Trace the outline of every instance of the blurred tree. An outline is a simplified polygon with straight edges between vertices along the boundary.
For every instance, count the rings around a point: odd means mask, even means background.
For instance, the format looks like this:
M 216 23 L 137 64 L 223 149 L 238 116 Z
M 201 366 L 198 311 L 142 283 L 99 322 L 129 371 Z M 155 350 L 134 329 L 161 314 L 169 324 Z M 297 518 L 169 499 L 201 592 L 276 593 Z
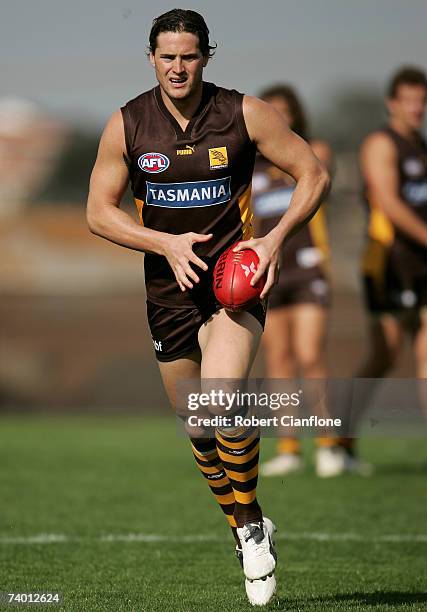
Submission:
M 57 164 L 57 168 L 51 179 L 42 191 L 37 196 L 37 200 L 41 202 L 54 201 L 59 204 L 64 203 L 80 203 L 86 200 L 91 172 L 97 153 L 100 133 L 85 131 L 81 129 L 74 129 L 69 132 L 68 137 L 68 141 Z
M 55 202 L 55 204 L 70 204 L 81 205 L 86 203 L 88 193 L 90 176 L 97 154 L 101 131 L 90 131 L 79 128 L 69 130 L 67 143 L 57 163 L 57 167 L 50 180 L 41 192 L 36 195 L 36 201 L 41 203 L 48 202 Z M 124 203 L 133 212 L 133 201 L 129 187 L 124 197 Z

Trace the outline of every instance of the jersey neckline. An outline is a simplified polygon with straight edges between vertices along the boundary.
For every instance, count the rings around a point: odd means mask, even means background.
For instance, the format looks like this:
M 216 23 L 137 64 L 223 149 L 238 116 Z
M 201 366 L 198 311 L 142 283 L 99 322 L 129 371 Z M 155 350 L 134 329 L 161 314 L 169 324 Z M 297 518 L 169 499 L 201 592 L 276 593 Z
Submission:
M 212 97 L 215 86 L 211 83 L 203 82 L 202 98 L 198 107 L 189 122 L 185 130 L 183 130 L 178 122 L 165 105 L 160 89 L 160 85 L 157 85 L 154 89 L 154 94 L 157 105 L 160 111 L 171 124 L 173 129 L 174 129 L 177 140 L 190 140 L 192 135 L 192 131 L 197 121 L 205 115 Z
M 389 132 L 405 144 L 413 149 L 419 153 L 420 148 L 422 150 L 427 148 L 427 146 L 421 132 L 417 131 L 414 132 L 415 138 L 414 140 L 409 140 L 403 136 L 390 125 L 386 125 L 383 131 Z

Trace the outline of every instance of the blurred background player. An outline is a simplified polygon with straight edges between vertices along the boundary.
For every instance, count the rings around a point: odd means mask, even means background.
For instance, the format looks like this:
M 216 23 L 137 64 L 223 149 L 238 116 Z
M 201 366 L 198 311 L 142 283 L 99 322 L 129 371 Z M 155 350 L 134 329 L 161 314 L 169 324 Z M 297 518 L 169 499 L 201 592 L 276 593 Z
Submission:
M 388 88 L 386 103 L 389 117 L 387 126 L 370 134 L 362 144 L 360 157 L 362 174 L 365 186 L 365 196 L 369 217 L 366 244 L 363 257 L 362 268 L 367 308 L 370 315 L 370 344 L 368 358 L 358 373 L 360 378 L 375 378 L 385 376 L 394 365 L 401 349 L 405 331 L 411 334 L 416 365 L 416 375 L 420 378 L 427 378 L 427 146 L 421 134 L 427 101 L 427 79 L 424 71 L 416 67 L 403 67 L 394 74 Z M 349 440 L 348 453 L 352 452 L 354 446 Z M 365 406 L 358 406 L 359 413 Z
M 325 351 L 325 346 L 330 287 L 327 270 L 329 253 L 328 237 L 324 211 L 322 206 L 307 225 L 287 242 L 281 251 L 279 279 L 269 295 L 267 320 L 263 340 L 266 364 L 267 378 L 290 379 L 300 375 L 305 378 L 325 379 L 328 375 Z M 265 235 L 274 227 L 289 205 L 295 184 L 294 180 L 261 156 L 258 155 L 254 172 L 253 187 L 258 235 Z M 279 84 L 263 91 L 261 97 L 277 109 L 285 118 L 290 128 L 303 138 L 309 140 L 306 117 L 303 106 L 293 87 Z M 299 470 L 303 465 L 299 440 L 293 436 L 279 439 L 277 456 L 262 465 L 259 471 L 266 476 L 280 475 Z M 316 461 L 316 473 L 323 477 L 334 476 L 342 472 L 344 468 L 342 453 L 334 438 L 319 438 L 317 442 Z M 330 171 L 332 164 L 332 154 L 329 145 L 325 141 L 314 140 L 309 143 L 318 158 Z

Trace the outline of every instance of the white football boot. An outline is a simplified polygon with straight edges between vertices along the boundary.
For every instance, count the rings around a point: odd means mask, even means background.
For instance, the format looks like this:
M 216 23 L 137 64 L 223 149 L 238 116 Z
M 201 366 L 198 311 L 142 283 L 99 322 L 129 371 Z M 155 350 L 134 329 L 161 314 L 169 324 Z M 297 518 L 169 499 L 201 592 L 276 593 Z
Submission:
M 261 464 L 259 468 L 259 472 L 261 476 L 270 477 L 284 475 L 300 471 L 304 466 L 303 460 L 299 454 L 295 453 L 281 453 L 266 462 Z
M 246 594 L 251 605 L 256 606 L 263 606 L 268 604 L 272 599 L 276 591 L 276 579 L 274 573 L 272 575 L 264 577 L 264 578 L 251 581 L 246 578 L 245 583 Z
M 250 580 L 254 580 L 263 578 L 274 572 L 276 561 L 276 554 L 272 542 L 267 524 L 267 520 L 271 523 L 270 528 L 274 533 L 275 528 L 272 522 L 267 518 L 260 521 L 248 522 L 242 527 L 237 529 L 237 534 L 240 540 L 243 559 L 243 569 L 246 577 Z
M 324 478 L 335 477 L 345 473 L 345 452 L 341 447 L 337 446 L 332 447 L 321 447 L 317 449 L 316 453 L 315 468 L 317 476 Z
M 276 591 L 276 579 L 275 579 L 274 570 L 271 574 L 259 579 L 255 579 L 251 580 L 245 577 L 245 586 L 247 597 L 252 606 L 262 606 L 268 604 L 273 597 Z M 271 546 L 274 552 L 274 556 L 275 562 L 277 557 L 273 547 L 274 543 L 272 540 L 273 534 L 276 530 L 275 526 L 269 518 L 263 516 L 263 522 L 267 529 L 268 535 L 271 542 Z M 242 550 L 236 546 L 236 555 L 243 569 L 243 554 Z

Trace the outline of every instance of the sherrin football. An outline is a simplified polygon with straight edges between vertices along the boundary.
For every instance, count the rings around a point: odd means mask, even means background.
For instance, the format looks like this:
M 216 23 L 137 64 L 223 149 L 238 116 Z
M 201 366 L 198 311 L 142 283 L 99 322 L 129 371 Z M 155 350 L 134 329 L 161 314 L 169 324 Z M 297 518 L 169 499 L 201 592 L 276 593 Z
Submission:
M 245 249 L 235 253 L 232 250 L 240 243 L 235 243 L 221 254 L 215 266 L 213 276 L 213 285 L 215 297 L 222 306 L 229 310 L 236 311 L 244 310 L 255 305 L 259 301 L 260 295 L 264 287 L 266 279 L 266 274 L 261 278 L 255 286 L 251 286 L 250 282 L 258 268 L 259 260 L 257 253 L 251 249 Z

